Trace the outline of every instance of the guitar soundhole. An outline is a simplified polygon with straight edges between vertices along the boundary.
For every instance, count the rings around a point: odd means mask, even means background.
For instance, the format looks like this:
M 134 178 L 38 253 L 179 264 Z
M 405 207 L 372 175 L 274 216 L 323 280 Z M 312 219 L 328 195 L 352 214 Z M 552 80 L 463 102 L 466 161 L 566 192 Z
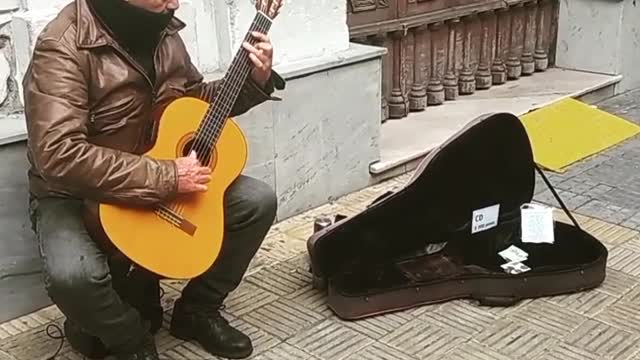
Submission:
M 192 150 L 196 150 L 198 158 L 202 164 L 214 165 L 215 157 L 215 151 L 212 152 L 210 147 L 205 145 L 200 144 L 199 143 L 197 147 L 193 148 L 193 145 L 196 138 L 192 138 L 185 142 L 182 148 L 181 155 L 184 156 L 188 156 Z

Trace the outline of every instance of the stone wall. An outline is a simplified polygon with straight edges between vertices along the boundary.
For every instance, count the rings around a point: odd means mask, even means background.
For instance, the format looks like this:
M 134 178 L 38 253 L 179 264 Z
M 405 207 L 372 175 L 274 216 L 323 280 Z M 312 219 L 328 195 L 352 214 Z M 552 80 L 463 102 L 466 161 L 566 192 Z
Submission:
M 16 66 L 15 47 L 15 43 L 12 32 L 12 22 L 14 13 L 20 9 L 21 5 L 20 0 L 0 0 L 0 115 L 6 115 L 20 110 L 20 103 L 18 94 L 18 83 L 16 75 L 17 70 Z
M 640 59 L 640 3 L 635 0 L 572 0 L 570 1 L 561 1 L 560 6 L 556 60 L 558 66 L 571 69 L 624 76 L 616 88 L 617 93 L 640 87 L 640 74 L 637 63 Z
M 276 66 L 343 51 L 349 47 L 348 28 L 346 22 L 346 2 L 337 0 L 316 2 L 310 2 L 302 0 L 291 0 L 286 2 L 282 12 L 274 22 L 270 34 L 275 47 L 274 61 Z M 210 73 L 224 70 L 237 50 L 255 13 L 254 0 L 182 0 L 177 16 L 188 24 L 181 33 L 194 62 L 203 73 Z M 35 40 L 42 29 L 70 0 L 0 0 L 0 51 L 4 56 L 0 58 L 0 99 L 7 99 L 0 107 L 0 114 L 20 109 L 22 98 L 20 82 L 28 64 Z

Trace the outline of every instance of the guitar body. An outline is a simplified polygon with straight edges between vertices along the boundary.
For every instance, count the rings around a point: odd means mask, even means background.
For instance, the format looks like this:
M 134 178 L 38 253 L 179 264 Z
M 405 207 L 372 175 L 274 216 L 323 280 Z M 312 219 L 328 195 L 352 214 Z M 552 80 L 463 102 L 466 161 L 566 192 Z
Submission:
M 99 219 L 104 232 L 113 245 L 136 264 L 166 278 L 185 279 L 196 277 L 211 267 L 221 250 L 224 233 L 224 197 L 226 190 L 241 173 L 247 161 L 247 142 L 240 128 L 232 119 L 227 119 L 216 144 L 209 155 L 211 159 L 212 178 L 207 191 L 182 195 L 172 202 L 164 205 L 166 210 L 145 209 L 104 204 L 99 204 Z M 187 155 L 196 132 L 209 108 L 209 103 L 194 98 L 184 97 L 174 101 L 167 106 L 162 115 L 155 144 L 145 155 L 158 159 L 174 159 Z

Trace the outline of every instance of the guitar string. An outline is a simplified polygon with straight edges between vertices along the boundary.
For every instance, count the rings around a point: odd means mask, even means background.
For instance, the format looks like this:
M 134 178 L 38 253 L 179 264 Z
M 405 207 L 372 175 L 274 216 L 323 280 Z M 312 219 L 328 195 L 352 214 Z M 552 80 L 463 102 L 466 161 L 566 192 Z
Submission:
M 213 100 L 214 104 L 208 108 L 205 119 L 214 123 L 211 131 L 211 123 L 203 123 L 204 129 L 200 130 L 192 146 L 197 152 L 208 153 L 211 148 L 211 154 L 208 154 L 206 166 L 211 167 L 213 160 L 213 153 L 215 149 L 215 145 L 213 141 L 222 131 L 226 118 L 219 116 L 231 110 L 232 104 L 228 98 L 229 93 L 238 92 L 243 85 L 239 79 L 246 74 L 248 66 L 248 55 L 242 52 L 238 54 L 235 62 L 245 60 L 238 66 L 233 68 L 231 73 L 223 79 L 223 83 L 219 87 L 221 90 L 217 97 L 218 100 Z M 251 25 L 250 31 L 264 29 L 269 22 L 268 18 L 261 16 Z M 213 88 L 209 86 L 207 96 L 210 100 L 213 96 Z M 174 210 L 181 215 L 183 210 L 183 204 Z M 251 36 L 249 31 L 244 41 L 250 41 Z
M 221 87 L 221 91 L 217 97 L 219 104 L 210 108 L 213 112 L 224 109 L 226 111 L 213 115 L 218 115 L 226 113 L 231 109 L 233 105 L 228 97 L 229 93 L 236 92 L 244 85 L 241 77 L 246 76 L 250 62 L 247 52 L 241 51 L 236 56 L 234 63 L 240 62 L 239 66 L 234 69 L 223 81 L 224 83 Z M 222 130 L 226 116 L 221 119 L 214 120 L 214 124 L 213 129 L 209 128 L 205 128 L 200 134 L 200 143 L 195 145 L 207 145 L 213 136 L 217 135 Z M 256 20 L 249 31 L 260 30 L 264 31 L 269 23 L 269 19 L 263 16 Z M 248 33 L 244 40 L 251 43 L 252 36 Z M 224 86 L 230 82 L 229 86 Z M 199 150 L 204 150 L 201 146 Z
M 237 91 L 241 85 L 239 79 L 247 68 L 249 64 L 245 61 L 239 65 L 239 68 L 234 68 L 232 72 L 222 80 L 222 84 L 218 86 L 221 90 L 212 103 L 205 114 L 206 120 L 200 124 L 195 141 L 192 144 L 191 150 L 202 151 L 206 150 L 207 143 L 212 139 L 212 135 L 218 134 L 222 127 L 220 122 L 226 120 L 225 118 L 217 120 L 213 120 L 214 124 L 212 130 L 209 125 L 213 115 L 217 115 L 218 109 L 227 108 L 229 111 L 232 106 L 231 100 L 224 100 L 230 91 Z M 264 25 L 268 25 L 268 18 L 262 17 L 258 21 L 254 21 L 250 30 L 260 30 Z M 210 100 L 213 96 L 213 88 L 209 87 L 205 96 Z M 234 62 L 239 61 L 238 56 L 248 57 L 247 53 L 242 51 L 238 53 Z M 250 40 L 250 34 L 247 34 L 245 41 Z M 227 86 L 229 80 L 233 82 Z
M 216 101 L 212 101 L 213 93 L 213 87 L 209 86 L 205 92 L 205 98 L 210 102 L 214 102 L 208 108 L 204 117 L 206 120 L 201 123 L 194 141 L 191 146 L 191 150 L 195 149 L 197 153 L 205 150 L 209 147 L 208 143 L 212 144 L 211 149 L 206 166 L 211 167 L 213 158 L 213 150 L 215 146 L 212 141 L 220 135 L 226 121 L 226 116 L 214 121 L 213 130 L 209 130 L 207 126 L 207 122 L 214 118 L 216 109 L 225 109 L 217 114 L 223 114 L 231 110 L 232 106 L 231 101 L 227 97 L 231 94 L 240 90 L 243 85 L 244 81 L 239 81 L 242 77 L 247 75 L 247 71 L 250 65 L 250 60 L 246 51 L 241 51 L 235 56 L 240 58 L 235 60 L 241 61 L 239 67 L 234 68 L 230 74 L 223 79 L 220 87 L 221 91 L 216 97 Z M 245 41 L 249 41 L 252 38 L 251 31 L 258 31 L 265 32 L 272 21 L 266 16 L 258 13 L 257 20 L 254 20 L 250 29 L 245 37 Z M 180 216 L 184 209 L 184 204 L 182 202 L 170 204 L 169 209 Z M 198 142 L 203 136 L 205 141 Z
M 221 85 L 221 92 L 216 96 L 219 102 L 218 106 L 211 106 L 209 112 L 214 112 L 218 109 L 225 109 L 217 114 L 223 114 L 231 110 L 233 105 L 228 97 L 229 93 L 237 92 L 243 85 L 243 81 L 239 81 L 242 77 L 247 75 L 247 71 L 250 66 L 250 60 L 246 51 L 240 51 L 237 56 L 241 58 L 237 61 L 242 61 L 239 66 L 223 80 L 223 85 Z M 213 129 L 207 128 L 201 131 L 199 144 L 194 144 L 197 152 L 198 148 L 200 151 L 207 150 L 206 147 L 210 143 L 212 139 L 218 135 L 224 127 L 225 115 L 220 119 L 214 120 Z M 269 23 L 269 19 L 265 17 L 261 17 L 258 21 L 254 22 L 256 31 L 264 30 Z M 252 35 L 248 34 L 244 41 L 250 41 Z M 229 86 L 225 86 L 228 81 L 232 81 Z M 250 31 L 255 31 L 253 25 Z
M 180 226 L 181 222 L 174 218 L 170 213 L 166 213 L 163 211 L 157 211 L 156 214 L 159 218 L 167 222 L 171 225 L 178 227 Z
M 206 102 L 214 102 L 207 109 L 204 116 L 205 121 L 200 124 L 196 137 L 189 152 L 195 149 L 197 153 L 204 152 L 207 147 L 207 143 L 201 143 L 203 135 L 206 139 L 210 139 L 210 133 L 216 133 L 216 126 L 213 131 L 207 128 L 208 122 L 215 118 L 217 109 L 228 108 L 230 107 L 223 97 L 228 91 L 224 90 L 229 89 L 235 91 L 234 86 L 238 82 L 239 77 L 236 66 L 229 75 L 222 79 L 222 83 L 219 87 L 222 91 L 215 101 L 213 101 L 214 90 L 212 86 L 207 86 L 204 95 Z M 253 21 L 249 31 L 244 39 L 249 41 L 250 35 L 250 31 L 255 28 L 259 29 L 263 27 L 265 16 L 256 16 L 257 20 Z M 180 203 L 173 203 L 169 205 L 169 209 L 179 214 L 183 212 L 184 204 Z M 209 154 L 208 161 L 205 165 L 211 167 L 212 154 Z M 233 81 L 230 86 L 225 86 L 229 81 Z M 245 70 L 241 65 L 240 70 Z M 216 120 L 213 125 L 217 125 Z M 215 103 L 220 103 L 219 105 Z
M 179 223 L 182 221 L 182 218 L 178 215 L 174 213 L 169 209 L 163 207 L 159 207 L 161 208 L 156 209 L 157 213 L 165 216 L 171 217 L 172 220 L 174 220 Z

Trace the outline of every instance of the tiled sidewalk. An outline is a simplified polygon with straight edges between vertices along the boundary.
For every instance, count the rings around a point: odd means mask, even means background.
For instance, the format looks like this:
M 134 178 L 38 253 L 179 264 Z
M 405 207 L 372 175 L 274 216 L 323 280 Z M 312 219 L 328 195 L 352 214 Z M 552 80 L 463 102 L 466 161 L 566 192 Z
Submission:
M 354 215 L 378 195 L 406 181 L 406 175 L 344 197 L 336 202 L 276 225 L 252 265 L 249 274 L 239 289 L 229 297 L 225 311 L 231 321 L 250 334 L 257 349 L 251 358 L 281 360 L 293 359 L 406 360 L 410 359 L 501 360 L 507 359 L 564 360 L 582 360 L 605 359 L 628 360 L 640 358 L 640 256 L 640 237 L 638 231 L 583 216 L 576 216 L 582 227 L 604 241 L 610 250 L 608 275 L 604 285 L 598 289 L 577 294 L 525 301 L 516 306 L 505 308 L 478 307 L 474 302 L 463 300 L 428 306 L 356 322 L 345 322 L 337 319 L 327 307 L 323 294 L 313 289 L 308 271 L 305 241 L 311 233 L 314 216 L 321 213 Z M 45 333 L 46 325 L 51 322 L 62 324 L 62 314 L 54 307 L 50 307 L 0 326 L 0 360 L 29 360 L 46 359 L 57 351 L 60 341 L 49 338 Z M 171 315 L 167 311 L 164 327 L 156 337 L 163 359 L 214 359 L 196 345 L 180 341 L 170 336 L 166 329 Z M 180 282 L 164 282 L 165 294 L 162 301 L 169 312 L 181 286 Z M 65 344 L 56 359 L 83 359 Z

